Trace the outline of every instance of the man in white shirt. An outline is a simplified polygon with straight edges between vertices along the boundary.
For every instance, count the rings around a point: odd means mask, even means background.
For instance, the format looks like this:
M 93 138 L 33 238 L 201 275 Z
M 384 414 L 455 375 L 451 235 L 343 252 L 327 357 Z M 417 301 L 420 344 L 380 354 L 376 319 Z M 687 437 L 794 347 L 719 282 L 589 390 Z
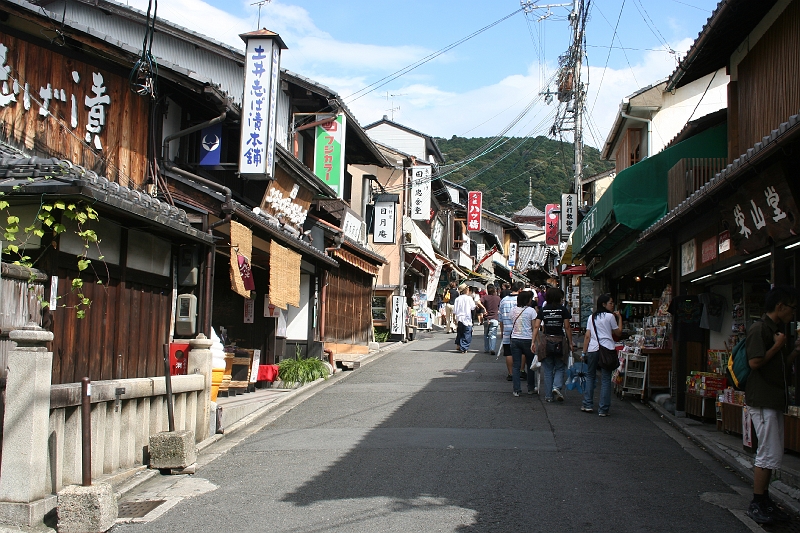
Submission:
M 462 283 L 458 288 L 460 294 L 453 305 L 453 311 L 457 324 L 457 333 L 455 342 L 458 348 L 461 353 L 466 353 L 471 344 L 473 324 L 472 319 L 472 312 L 476 307 L 476 303 L 473 297 L 469 293 L 469 287 Z

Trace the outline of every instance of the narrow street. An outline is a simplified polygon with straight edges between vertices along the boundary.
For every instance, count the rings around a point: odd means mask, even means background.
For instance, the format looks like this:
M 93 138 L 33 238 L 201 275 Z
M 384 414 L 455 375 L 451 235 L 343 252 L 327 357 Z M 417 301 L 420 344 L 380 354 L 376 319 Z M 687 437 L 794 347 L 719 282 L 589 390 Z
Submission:
M 455 353 L 452 334 L 422 334 L 418 340 L 387 353 L 354 372 L 337 375 L 282 414 L 267 414 L 268 423 L 225 453 L 236 433 L 203 451 L 196 476 L 154 477 L 121 500 L 159 498 L 170 500 L 143 523 L 117 524 L 114 532 L 233 531 L 330 532 L 393 531 L 496 532 L 521 531 L 759 531 L 744 515 L 750 487 L 641 403 L 613 398 L 610 418 L 580 412 L 578 394 L 568 390 L 565 402 L 546 404 L 537 396 L 513 397 L 502 359 L 482 353 L 483 336 L 477 335 L 468 354 Z

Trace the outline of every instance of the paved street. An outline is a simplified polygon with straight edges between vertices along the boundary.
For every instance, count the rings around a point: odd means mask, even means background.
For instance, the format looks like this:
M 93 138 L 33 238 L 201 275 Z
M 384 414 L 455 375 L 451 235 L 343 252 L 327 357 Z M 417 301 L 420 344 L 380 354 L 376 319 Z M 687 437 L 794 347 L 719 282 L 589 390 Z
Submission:
M 126 497 L 169 499 L 161 515 L 147 523 L 117 524 L 116 533 L 192 531 L 369 532 L 440 531 L 444 532 L 583 531 L 752 531 L 756 526 L 743 516 L 750 487 L 640 403 L 614 399 L 608 419 L 580 412 L 578 394 L 570 391 L 564 403 L 545 404 L 538 396 L 513 397 L 502 359 L 482 353 L 483 337 L 477 334 L 472 346 L 481 352 L 456 353 L 452 335 L 435 333 L 403 346 L 350 373 L 338 374 L 307 397 L 268 416 L 269 423 L 224 453 L 236 434 L 205 450 L 196 476 L 155 477 Z

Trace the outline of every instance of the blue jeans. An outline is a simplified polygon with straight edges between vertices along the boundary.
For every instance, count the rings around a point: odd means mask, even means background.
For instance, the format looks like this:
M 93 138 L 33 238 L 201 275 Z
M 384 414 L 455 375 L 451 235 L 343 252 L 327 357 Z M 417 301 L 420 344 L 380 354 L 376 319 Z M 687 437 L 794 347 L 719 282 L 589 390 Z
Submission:
M 499 324 L 498 320 L 494 319 L 484 321 L 484 351 L 491 352 L 495 352 L 496 348 L 498 326 Z
M 526 358 L 526 367 L 533 359 L 533 354 L 531 350 L 531 339 L 517 339 L 511 338 L 512 371 L 512 383 L 514 392 L 521 392 L 520 373 L 520 369 L 523 353 Z M 528 392 L 536 390 L 536 372 L 529 369 L 526 369 L 527 379 Z
M 472 332 L 473 328 L 472 325 L 468 326 L 458 321 L 457 328 L 456 343 L 462 351 L 466 352 L 470 347 L 472 339 Z
M 598 370 L 599 351 L 587 353 L 587 361 L 588 369 L 583 401 L 581 405 L 585 408 L 593 408 L 594 400 L 594 393 L 596 378 L 596 374 Z M 599 413 L 608 413 L 610 408 L 611 394 L 611 379 L 613 371 L 611 370 L 600 369 L 602 373 L 601 376 L 601 386 L 599 408 Z
M 557 389 L 562 390 L 565 380 L 565 372 L 566 366 L 561 356 L 547 356 L 541 361 L 544 374 L 544 387 L 546 399 L 552 399 L 552 390 Z

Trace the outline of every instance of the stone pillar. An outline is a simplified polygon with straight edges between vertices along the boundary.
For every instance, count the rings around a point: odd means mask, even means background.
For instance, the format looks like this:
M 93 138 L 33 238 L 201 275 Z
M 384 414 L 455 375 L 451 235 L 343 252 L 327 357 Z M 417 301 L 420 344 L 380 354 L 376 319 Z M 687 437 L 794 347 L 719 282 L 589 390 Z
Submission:
M 52 333 L 32 323 L 22 328 L 11 332 L 8 337 L 18 345 L 8 353 L 5 416 L 3 423 L 2 460 L 0 468 L 0 523 L 34 526 L 41 523 L 45 514 L 56 506 L 56 498 L 46 485 L 46 473 L 49 455 L 48 446 L 50 398 L 52 371 L 52 352 L 47 352 L 46 343 L 53 339 Z
M 197 338 L 189 341 L 190 347 L 188 357 L 188 373 L 199 374 L 205 376 L 205 383 L 204 390 L 198 394 L 197 410 L 196 431 L 195 438 L 197 442 L 201 442 L 209 437 L 209 430 L 210 408 L 212 381 L 212 353 L 210 348 L 214 341 L 209 339 L 201 332 Z

